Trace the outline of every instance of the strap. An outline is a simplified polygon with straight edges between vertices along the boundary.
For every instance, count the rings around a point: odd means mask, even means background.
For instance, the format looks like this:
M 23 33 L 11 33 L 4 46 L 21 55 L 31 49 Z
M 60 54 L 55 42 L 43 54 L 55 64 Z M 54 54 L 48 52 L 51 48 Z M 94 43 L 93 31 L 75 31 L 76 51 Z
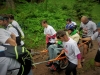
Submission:
M 17 30 L 19 37 L 21 37 L 21 33 L 17 27 L 16 27 L 12 24 L 11 23 L 12 27 L 13 27 Z M 11 26 L 10 25 L 10 27 L 11 27 Z

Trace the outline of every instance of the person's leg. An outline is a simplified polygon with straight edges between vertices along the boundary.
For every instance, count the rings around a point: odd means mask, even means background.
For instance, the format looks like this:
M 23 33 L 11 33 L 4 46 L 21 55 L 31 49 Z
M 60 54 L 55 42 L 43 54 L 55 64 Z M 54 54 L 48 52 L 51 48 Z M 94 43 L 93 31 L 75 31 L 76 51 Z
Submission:
M 0 75 L 17 75 L 19 71 L 18 67 L 19 69 L 20 67 L 20 65 L 17 61 L 10 58 L 4 57 L 0 57 Z M 9 72 L 11 73 L 9 74 L 7 74 L 8 71 Z M 14 71 L 14 69 L 15 69 L 15 70 Z M 10 72 L 10 71 L 11 71 L 12 72 Z
M 100 50 L 98 50 L 96 55 L 95 58 L 95 66 L 100 67 Z
M 75 67 L 72 72 L 73 72 L 73 75 L 77 75 L 77 71 Z
M 54 55 L 53 55 L 55 59 L 58 55 L 59 55 L 63 48 L 55 48 L 54 51 Z
M 65 75 L 71 75 L 71 72 L 73 72 L 73 75 L 77 75 L 77 73 L 75 69 L 76 69 L 77 65 L 73 64 L 74 63 L 69 62 L 68 66 L 65 71 Z
M 54 61 L 50 68 L 52 70 L 57 70 L 59 63 L 59 61 Z M 60 53 L 62 49 L 63 48 L 55 48 L 54 51 L 53 59 L 55 59 L 58 55 L 58 53 Z
M 55 45 L 53 53 L 53 59 L 55 59 L 60 53 L 62 49 L 63 48 L 56 48 L 59 46 Z M 58 61 L 54 61 L 50 68 L 50 69 L 54 71 L 55 70 L 57 70 L 59 63 Z M 58 53 L 59 53 L 59 54 L 58 55 Z
M 93 41 L 91 40 L 89 46 L 91 50 L 93 47 Z
M 33 75 L 32 69 L 31 69 L 28 75 Z
M 49 59 L 52 59 L 53 57 L 53 51 L 54 49 L 52 47 L 52 45 L 48 47 L 49 57 Z
M 90 42 L 83 41 L 84 45 L 83 46 L 82 58 L 82 62 L 86 61 L 85 60 L 86 55 L 88 51 L 89 43 Z
M 84 58 L 87 53 L 88 46 L 85 44 L 83 46 L 83 54 Z
M 54 45 L 50 45 L 48 48 L 49 56 L 49 60 L 54 58 L 53 54 L 54 56 L 54 49 L 57 47 L 56 44 L 52 44 Z M 46 65 L 47 67 L 48 65 L 48 67 L 52 65 L 52 62 L 48 62 Z
M 50 45 L 48 48 L 50 60 L 51 59 L 55 58 L 53 57 L 54 53 L 54 49 L 57 47 L 56 44 L 52 44 L 54 45 Z

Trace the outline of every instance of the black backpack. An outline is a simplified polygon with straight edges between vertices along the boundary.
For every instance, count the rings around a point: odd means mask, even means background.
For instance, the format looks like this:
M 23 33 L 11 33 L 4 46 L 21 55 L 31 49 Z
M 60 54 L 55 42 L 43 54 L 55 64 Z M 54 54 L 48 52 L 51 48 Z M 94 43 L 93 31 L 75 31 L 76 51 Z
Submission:
M 17 27 L 16 28 L 13 24 L 12 26 L 17 30 L 19 36 L 17 38 L 16 36 L 16 41 L 17 45 L 21 45 L 21 34 Z
M 21 34 L 18 28 L 11 24 L 12 25 L 8 27 L 12 27 L 16 29 L 18 33 L 19 36 L 16 37 L 16 42 L 19 47 L 21 44 Z
M 0 52 L 0 57 L 9 57 L 17 60 L 21 65 L 18 75 L 28 75 L 29 71 L 31 70 L 32 64 L 32 57 L 29 50 L 28 51 L 25 47 L 17 46 L 13 46 L 5 45 L 3 46 L 7 48 L 5 48 L 6 50 Z

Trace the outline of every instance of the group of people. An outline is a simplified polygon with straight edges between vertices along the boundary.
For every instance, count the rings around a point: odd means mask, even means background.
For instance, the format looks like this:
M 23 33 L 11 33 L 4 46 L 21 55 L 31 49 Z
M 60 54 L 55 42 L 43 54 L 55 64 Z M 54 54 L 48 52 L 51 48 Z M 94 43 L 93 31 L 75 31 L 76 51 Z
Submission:
M 24 44 L 24 41 L 23 43 L 22 38 L 24 38 L 24 34 L 21 28 L 18 23 L 14 20 L 14 16 L 11 14 L 3 14 L 5 15 L 1 15 L 0 18 L 0 52 L 5 51 L 7 48 L 4 46 L 21 46 L 21 48 Z M 22 75 L 18 72 L 25 72 L 20 68 L 22 68 L 20 63 L 15 59 L 7 57 L 0 55 L 1 56 L 0 59 L 0 75 Z M 29 75 L 33 75 L 32 69 L 29 70 L 31 71 L 27 74 Z
M 86 55 L 89 48 L 89 44 L 92 44 L 92 40 L 93 40 L 97 39 L 99 47 L 99 49 L 95 57 L 95 64 L 96 66 L 100 66 L 100 56 L 99 58 L 100 54 L 100 24 L 97 24 L 97 25 L 91 20 L 86 16 L 82 16 L 81 21 L 80 27 L 78 31 L 76 23 L 71 20 L 72 19 L 68 19 L 66 20 L 67 26 L 66 24 L 65 29 L 61 30 L 59 30 L 56 32 L 54 28 L 52 26 L 48 25 L 47 21 L 45 20 L 42 21 L 42 25 L 44 28 L 44 33 L 46 36 L 46 41 L 47 47 L 49 54 L 49 59 L 53 59 L 57 57 L 59 53 L 65 53 L 66 57 L 67 55 L 68 61 L 68 65 L 65 71 L 65 73 L 66 75 L 70 75 L 72 71 L 73 75 L 77 75 L 76 67 L 77 68 L 82 68 L 82 67 L 81 63 L 85 61 Z M 46 66 L 48 66 L 51 70 L 55 71 L 57 69 L 56 65 L 59 65 L 59 62 L 55 61 L 57 62 L 51 62 L 51 61 L 47 63 Z M 83 52 L 80 52 L 78 45 L 79 43 L 80 45 L 79 40 L 81 40 L 83 44 Z M 82 35 L 80 35 L 80 31 L 82 31 Z
M 81 62 L 84 62 L 86 57 L 86 54 L 89 48 L 89 44 L 91 43 L 92 45 L 92 40 L 93 40 L 97 39 L 99 47 L 99 48 L 95 57 L 95 64 L 96 66 L 100 66 L 100 33 L 100 24 L 98 24 L 96 25 L 93 21 L 89 20 L 89 18 L 85 16 L 82 16 L 81 21 L 80 27 L 78 31 L 77 24 L 69 18 L 66 21 L 67 25 L 66 23 L 65 29 L 59 30 L 56 33 L 56 31 L 51 25 L 50 26 L 46 20 L 44 20 L 42 21 L 42 25 L 44 28 L 44 33 L 46 36 L 46 41 L 47 47 L 49 54 L 49 60 L 57 57 L 59 53 L 64 53 L 68 59 L 68 66 L 66 68 L 65 73 L 66 75 L 70 75 L 72 71 L 73 75 L 77 75 L 77 71 L 76 68 L 82 68 Z M 0 52 L 1 52 L 7 49 L 5 47 L 4 45 L 15 46 L 19 46 L 23 47 L 24 46 L 24 42 L 21 40 L 24 38 L 24 34 L 21 28 L 18 23 L 14 20 L 14 16 L 12 14 L 8 14 L 6 15 L 1 15 L 0 18 Z M 0 57 L 0 75 L 18 75 L 19 73 L 21 64 L 16 60 L 12 58 L 6 57 Z M 56 65 L 57 67 L 59 64 L 59 62 L 57 61 L 53 62 L 49 62 L 45 65 L 48 66 L 51 70 L 55 71 L 57 69 Z M 83 52 L 81 53 L 78 46 L 79 42 L 79 40 L 82 40 L 83 46 Z M 32 70 L 31 68 L 30 71 L 28 75 L 33 75 Z M 80 35 L 80 31 L 82 31 L 82 38 Z M 10 73 L 8 72 L 9 70 L 11 71 Z

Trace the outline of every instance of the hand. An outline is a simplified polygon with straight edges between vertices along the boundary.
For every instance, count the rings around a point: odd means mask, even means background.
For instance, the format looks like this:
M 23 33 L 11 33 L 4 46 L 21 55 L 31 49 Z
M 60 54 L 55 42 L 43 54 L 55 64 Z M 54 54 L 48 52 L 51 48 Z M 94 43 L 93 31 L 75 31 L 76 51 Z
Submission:
M 83 65 L 79 64 L 78 63 L 77 68 L 82 68 L 82 66 Z
M 50 37 L 50 34 L 46 34 L 47 37 Z

